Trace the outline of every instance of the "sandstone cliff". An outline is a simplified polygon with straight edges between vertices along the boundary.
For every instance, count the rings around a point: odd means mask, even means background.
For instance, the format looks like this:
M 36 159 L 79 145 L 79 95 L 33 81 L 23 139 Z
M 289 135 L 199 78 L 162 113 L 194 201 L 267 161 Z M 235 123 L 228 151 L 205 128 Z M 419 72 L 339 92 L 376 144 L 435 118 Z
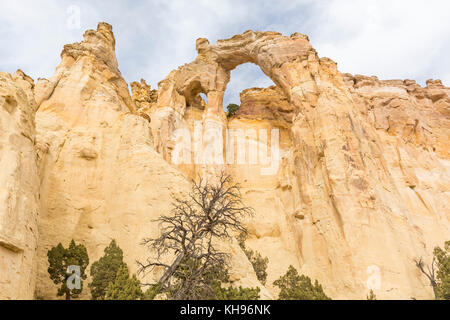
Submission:
M 155 235 L 159 227 L 151 220 L 169 211 L 172 197 L 189 191 L 189 178 L 199 175 L 210 177 L 225 169 L 242 187 L 246 204 L 255 208 L 256 215 L 246 222 L 251 235 L 246 245 L 269 258 L 267 287 L 259 283 L 248 260 L 236 242 L 223 244 L 232 255 L 232 281 L 247 286 L 261 286 L 263 298 L 275 298 L 278 292 L 271 284 L 292 264 L 301 272 L 319 280 L 332 298 L 364 298 L 371 287 L 380 299 L 432 298 L 432 290 L 413 263 L 415 257 L 429 258 L 434 246 L 450 239 L 450 162 L 448 145 L 450 141 L 450 90 L 437 80 L 430 80 L 424 89 L 411 80 L 380 81 L 375 77 L 341 74 L 332 60 L 319 57 L 304 34 L 285 36 L 275 32 L 247 32 L 213 44 L 204 39 L 197 39 L 197 59 L 171 72 L 154 91 L 142 80 L 131 84 L 132 96 L 119 70 L 114 50 L 115 41 L 111 26 L 100 22 L 97 30 L 87 30 L 82 42 L 65 46 L 53 78 L 33 81 L 20 72 L 12 76 L 1 73 L 0 84 L 0 161 L 9 169 L 0 175 L 1 199 L 11 199 L 0 204 L 0 265 L 8 270 L 0 276 L 0 298 L 33 298 L 55 298 L 56 289 L 47 275 L 47 251 L 59 242 L 66 245 L 72 238 L 87 245 L 91 263 L 97 259 L 111 239 L 116 239 L 132 272 L 136 271 L 135 259 L 144 259 L 148 253 L 140 244 L 143 237 Z M 244 63 L 255 63 L 277 85 L 267 88 L 249 88 L 241 93 L 241 107 L 235 116 L 227 118 L 221 106 L 231 70 Z M 244 141 L 241 147 L 232 145 L 231 157 L 228 141 Z
M 144 260 L 149 253 L 140 244 L 143 238 L 154 236 L 158 233 L 158 225 L 153 222 L 159 214 L 168 214 L 173 197 L 189 190 L 189 183 L 185 176 L 170 165 L 153 149 L 153 139 L 150 129 L 148 116 L 139 111 L 146 106 L 138 105 L 137 109 L 134 102 L 148 103 L 152 95 L 147 95 L 144 81 L 139 95 L 136 90 L 132 101 L 126 84 L 117 68 L 117 62 L 114 51 L 114 37 L 108 24 L 99 24 L 97 31 L 87 30 L 84 42 L 66 46 L 62 54 L 62 61 L 51 80 L 38 80 L 35 92 L 40 105 L 36 115 L 37 131 L 37 145 L 39 154 L 41 185 L 41 216 L 39 221 L 40 239 L 38 252 L 39 262 L 36 296 L 40 298 L 55 298 L 55 287 L 47 276 L 47 251 L 60 241 L 66 245 L 72 238 L 85 244 L 92 262 L 98 259 L 113 238 L 125 252 L 125 259 L 133 273 L 137 271 L 136 259 Z
M 449 125 L 449 90 L 438 81 L 429 81 L 425 89 L 410 81 L 379 81 L 373 78 L 340 74 L 333 60 L 319 57 L 305 35 L 295 34 L 288 37 L 274 32 L 247 32 L 211 45 L 205 38 L 197 40 L 198 58 L 174 71 L 160 83 L 157 102 L 150 112 L 156 148 L 168 160 L 172 159 L 178 131 L 192 132 L 192 122 L 197 120 L 201 132 L 210 132 L 213 126 L 220 129 L 243 129 L 248 140 L 246 147 L 261 145 L 258 136 L 261 129 L 278 128 L 281 163 L 274 175 L 261 175 L 263 167 L 257 162 L 245 164 L 195 161 L 196 155 L 185 157 L 193 161 L 192 165 L 180 164 L 179 168 L 189 174 L 214 172 L 225 166 L 244 186 L 247 202 L 256 209 L 257 214 L 248 224 L 251 233 L 250 246 L 269 258 L 269 289 L 275 292 L 270 283 L 284 272 L 290 264 L 324 284 L 326 291 L 335 298 L 364 298 L 371 287 L 380 298 L 431 298 L 432 292 L 412 261 L 418 257 L 428 258 L 433 248 L 449 238 L 449 163 L 448 159 Z M 241 108 L 235 117 L 228 120 L 223 116 L 222 99 L 233 68 L 246 62 L 255 63 L 277 86 L 265 89 L 248 89 L 241 94 Z M 200 92 L 207 95 L 205 111 L 192 108 L 193 102 Z M 201 142 L 197 151 L 206 148 Z
M 36 249 L 38 242 L 38 234 L 37 221 L 39 213 L 39 180 L 36 163 L 35 138 L 35 124 L 34 117 L 36 109 L 36 105 L 32 91 L 34 85 L 33 81 L 22 72 L 18 71 L 12 76 L 6 73 L 0 73 L 0 214 L 0 299 L 33 299 L 37 268 Z

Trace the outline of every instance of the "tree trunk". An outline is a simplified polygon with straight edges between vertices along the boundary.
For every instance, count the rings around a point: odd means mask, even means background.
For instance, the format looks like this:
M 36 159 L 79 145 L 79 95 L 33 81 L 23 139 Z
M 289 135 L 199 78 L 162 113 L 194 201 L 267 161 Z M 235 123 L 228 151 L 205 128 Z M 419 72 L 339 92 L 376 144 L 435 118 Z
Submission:
M 185 251 L 179 254 L 172 264 L 170 268 L 168 268 L 158 282 L 160 285 L 164 286 L 167 281 L 173 274 L 183 259 L 186 255 L 186 251 L 187 253 L 192 245 L 190 244 L 186 247 Z M 199 230 L 198 235 L 197 237 L 193 237 L 193 241 L 191 242 L 195 242 L 196 240 L 201 238 L 207 231 L 204 227 L 203 229 Z
M 70 300 L 70 291 L 66 291 L 65 298 L 66 300 Z
M 185 255 L 184 253 L 181 253 L 175 260 L 169 269 L 166 270 L 166 271 L 161 278 L 158 283 L 162 285 L 163 286 L 176 269 L 181 262 Z
M 432 286 L 435 298 L 436 299 L 438 299 L 437 290 L 437 285 L 436 281 L 432 280 L 431 282 L 431 286 Z

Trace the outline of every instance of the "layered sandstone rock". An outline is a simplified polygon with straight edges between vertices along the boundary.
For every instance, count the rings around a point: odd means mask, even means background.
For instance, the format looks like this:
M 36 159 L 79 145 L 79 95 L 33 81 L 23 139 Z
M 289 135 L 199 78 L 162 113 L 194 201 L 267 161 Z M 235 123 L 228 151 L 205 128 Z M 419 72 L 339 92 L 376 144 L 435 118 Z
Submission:
M 144 116 L 145 118 L 149 119 L 148 114 L 152 106 L 156 104 L 157 98 L 157 90 L 151 90 L 150 85 L 148 85 L 144 79 L 141 79 L 140 82 L 133 82 L 129 85 L 131 85 L 132 94 L 132 98 L 140 115 Z
M 125 253 L 125 258 L 132 271 L 136 272 L 136 259 L 146 258 L 146 251 L 140 244 L 143 238 L 152 235 L 157 231 L 152 222 L 157 215 L 168 212 L 171 197 L 186 189 L 188 185 L 182 174 L 173 169 L 154 151 L 148 120 L 135 114 L 135 106 L 130 96 L 127 85 L 119 72 L 114 51 L 114 37 L 109 24 L 99 24 L 98 29 L 87 31 L 83 42 L 65 46 L 61 63 L 52 79 L 38 81 L 35 92 L 40 106 L 36 115 L 37 137 L 40 164 L 42 213 L 39 222 L 40 229 L 38 282 L 36 292 L 37 298 L 54 298 L 56 288 L 48 277 L 46 252 L 60 241 L 66 246 L 71 239 L 86 245 L 91 262 L 97 259 L 111 240 L 115 239 Z
M 39 81 L 35 91 L 40 103 L 36 117 L 41 183 L 41 202 L 42 212 L 39 222 L 40 229 L 38 282 L 36 292 L 38 298 L 55 298 L 56 288 L 47 275 L 47 251 L 59 242 L 67 245 L 71 239 L 86 245 L 91 262 L 97 260 L 111 240 L 115 239 L 124 252 L 125 259 L 133 273 L 137 270 L 136 260 L 145 261 L 149 252 L 140 244 L 144 238 L 156 236 L 159 229 L 154 220 L 160 215 L 169 213 L 173 197 L 189 192 L 189 182 L 184 175 L 165 161 L 153 148 L 153 140 L 148 119 L 140 115 L 140 107 L 136 109 L 135 102 L 146 102 L 151 96 L 143 81 L 131 100 L 126 84 L 117 68 L 117 63 L 114 51 L 114 37 L 108 24 L 99 24 L 97 31 L 87 31 L 83 42 L 66 46 L 62 54 L 62 61 L 52 79 Z M 258 283 L 254 274 L 248 275 L 244 268 L 242 278 L 253 284 Z M 242 260 L 234 263 L 251 271 L 251 266 L 248 261 Z M 240 248 L 235 244 L 228 244 L 229 250 Z M 88 290 L 84 290 L 84 297 L 88 298 Z M 241 251 L 241 260 L 246 258 Z
M 327 292 L 334 298 L 364 298 L 371 287 L 380 298 L 428 298 L 433 295 L 430 288 L 415 266 L 413 260 L 420 256 L 428 258 L 435 245 L 440 245 L 450 236 L 448 200 L 449 196 L 448 139 L 448 90 L 437 81 L 429 81 L 427 88 L 421 88 L 410 81 L 390 81 L 379 83 L 370 78 L 345 76 L 338 72 L 336 64 L 328 58 L 319 58 L 304 35 L 294 34 L 289 37 L 273 32 L 248 32 L 212 45 L 205 39 L 197 40 L 198 58 L 176 70 L 161 82 L 158 93 L 158 102 L 151 115 L 156 148 L 168 160 L 172 159 L 178 130 L 189 132 L 193 119 L 201 123 L 200 132 L 211 131 L 210 122 L 227 137 L 226 129 L 243 130 L 247 148 L 261 145 L 259 132 L 275 128 L 280 130 L 280 165 L 273 175 L 261 175 L 262 165 L 257 162 L 251 163 L 251 156 L 246 156 L 247 164 L 213 162 L 217 170 L 226 167 L 244 187 L 247 202 L 256 209 L 257 215 L 248 224 L 251 231 L 250 246 L 269 258 L 269 290 L 276 293 L 270 283 L 286 271 L 289 264 L 323 283 Z M 228 122 L 225 118 L 222 108 L 222 97 L 232 69 L 246 62 L 255 63 L 276 84 L 276 88 L 250 89 L 241 93 L 242 110 Z M 192 117 L 189 104 L 201 91 L 208 96 L 205 111 Z M 205 163 L 179 166 L 183 171 L 204 173 Z M 208 149 L 203 141 L 197 151 Z
M 39 182 L 36 159 L 35 142 L 35 128 L 34 115 L 36 107 L 32 91 L 34 85 L 33 81 L 22 72 L 18 71 L 12 76 L 7 73 L 0 73 L 0 214 L 0 299 L 33 299 L 37 266 L 36 251 L 38 236 L 37 220 L 39 213 Z
M 262 287 L 262 298 L 275 298 L 278 290 L 271 284 L 292 265 L 301 272 L 321 282 L 327 294 L 334 298 L 364 298 L 371 288 L 379 298 L 432 298 L 432 290 L 412 260 L 422 256 L 428 262 L 433 248 L 450 238 L 450 153 L 450 111 L 449 89 L 437 80 L 430 80 L 424 88 L 410 80 L 381 81 L 375 77 L 341 74 L 332 60 L 318 56 L 305 35 L 284 36 L 275 32 L 247 32 L 213 44 L 205 39 L 197 39 L 197 59 L 172 71 L 159 85 L 157 93 L 142 80 L 131 84 L 133 97 L 120 73 L 114 51 L 115 41 L 111 26 L 100 22 L 97 30 L 87 30 L 82 42 L 65 46 L 54 76 L 49 79 L 39 79 L 36 84 L 22 73 L 0 75 L 0 160 L 5 169 L 0 176 L 0 195 L 5 199 L 0 206 L 0 266 L 9 270 L 0 276 L 0 298 L 31 298 L 36 280 L 36 298 L 55 298 L 56 288 L 47 275 L 47 250 L 61 241 L 65 246 L 72 238 L 87 245 L 91 262 L 96 261 L 112 238 L 117 240 L 132 271 L 136 271 L 135 259 L 143 260 L 149 254 L 140 244 L 142 238 L 157 235 L 159 228 L 152 220 L 170 210 L 172 198 L 189 192 L 189 179 L 200 175 L 212 179 L 219 171 L 226 171 L 241 184 L 245 203 L 255 209 L 255 216 L 245 221 L 250 233 L 247 246 L 269 258 L 267 286 L 259 283 L 247 258 L 235 241 L 220 244 L 231 254 L 231 278 L 237 285 Z M 244 63 L 255 63 L 277 85 L 267 88 L 251 88 L 241 92 L 241 108 L 234 117 L 227 118 L 221 106 L 231 70 Z M 37 104 L 36 130 L 34 134 L 33 114 Z M 39 229 L 37 259 L 33 258 Z M 40 209 L 38 228 L 35 223 Z
M 257 120 L 267 120 L 279 122 L 279 126 L 288 127 L 292 123 L 293 113 L 293 108 L 292 106 L 284 95 L 281 89 L 275 86 L 272 86 L 268 88 L 250 88 L 241 92 L 240 97 L 241 102 L 240 107 L 236 113 L 236 117 Z

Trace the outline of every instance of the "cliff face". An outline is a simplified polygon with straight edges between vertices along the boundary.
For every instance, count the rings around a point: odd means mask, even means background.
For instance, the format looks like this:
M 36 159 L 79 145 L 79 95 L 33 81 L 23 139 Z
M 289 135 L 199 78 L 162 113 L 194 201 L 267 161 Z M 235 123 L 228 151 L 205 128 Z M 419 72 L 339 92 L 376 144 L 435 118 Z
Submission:
M 36 115 L 37 135 L 37 144 L 41 182 L 41 215 L 39 221 L 40 240 L 38 252 L 39 264 L 36 298 L 55 298 L 55 287 L 47 275 L 47 251 L 60 241 L 66 246 L 71 239 L 86 244 L 91 262 L 97 260 L 111 240 L 115 239 L 126 254 L 125 258 L 132 271 L 136 272 L 136 259 L 146 257 L 146 250 L 139 244 L 144 237 L 152 236 L 157 229 L 152 222 L 158 215 L 169 210 L 171 197 L 187 189 L 188 184 L 183 175 L 170 167 L 154 150 L 148 120 L 134 113 L 135 105 L 130 96 L 127 85 L 119 72 L 114 51 L 114 37 L 108 24 L 99 24 L 99 29 L 86 31 L 83 42 L 65 46 L 62 56 L 62 61 L 51 80 L 38 80 L 35 92 L 40 107 Z M 88 298 L 88 289 L 83 292 Z
M 34 117 L 36 106 L 32 91 L 34 85 L 33 81 L 18 70 L 13 76 L 6 73 L 0 73 L 0 214 L 0 299 L 33 299 L 37 266 L 36 251 L 38 236 L 37 220 L 39 213 L 39 181 L 36 162 L 36 152 L 34 147 L 35 137 L 35 126 Z
M 441 244 L 450 235 L 448 198 L 450 185 L 448 151 L 445 145 L 449 140 L 448 98 L 448 89 L 430 81 L 425 89 L 414 84 L 414 89 L 423 93 L 423 98 L 417 99 L 409 86 L 412 81 L 380 81 L 368 77 L 345 75 L 348 90 L 352 99 L 355 117 L 348 125 L 348 129 L 356 132 L 357 140 L 353 146 L 348 143 L 342 145 L 342 151 L 349 160 L 349 165 L 343 172 L 348 180 L 351 176 L 349 172 L 358 165 L 351 154 L 361 150 L 363 162 L 359 167 L 370 172 L 365 174 L 363 179 L 352 179 L 351 183 L 361 189 L 341 207 L 335 206 L 341 220 L 334 221 L 324 216 L 316 216 L 319 203 L 313 205 L 310 212 L 305 209 L 304 199 L 299 198 L 298 177 L 295 173 L 292 134 L 284 133 L 286 123 L 272 117 L 282 104 L 272 105 L 271 101 L 280 101 L 272 89 L 250 89 L 241 93 L 241 107 L 236 117 L 229 121 L 228 126 L 258 129 L 265 125 L 269 127 L 280 126 L 280 144 L 282 161 L 277 174 L 270 183 L 262 178 L 256 165 L 252 170 L 244 166 L 231 166 L 235 174 L 244 183 L 248 203 L 257 209 L 257 217 L 248 224 L 253 236 L 248 245 L 270 257 L 268 283 L 276 279 L 291 263 L 303 272 L 320 280 L 335 298 L 364 298 L 363 293 L 371 286 L 380 298 L 429 298 L 433 296 L 426 280 L 418 273 L 413 260 L 419 256 L 431 262 L 430 254 L 435 245 Z M 329 197 L 339 204 L 344 194 L 332 191 L 347 180 L 343 180 L 330 185 Z M 305 165 L 301 175 L 309 175 L 316 165 Z M 443 98 L 434 101 L 428 97 L 432 91 Z M 329 154 L 328 163 L 334 163 L 338 154 Z M 335 240 L 329 240 L 330 232 L 338 233 Z M 367 150 L 362 149 L 365 143 L 371 147 Z M 338 117 L 336 121 L 349 121 Z M 345 272 L 341 267 L 351 268 Z M 327 172 L 328 165 L 322 171 Z M 364 78 L 365 85 L 360 85 Z M 326 152 L 321 157 L 326 159 Z M 349 251 L 345 256 L 346 246 Z
M 108 24 L 100 24 L 96 31 L 87 31 L 83 42 L 66 46 L 62 54 L 62 61 L 51 80 L 39 80 L 36 86 L 36 97 L 40 97 L 39 108 L 36 117 L 41 183 L 41 216 L 39 220 L 40 239 L 38 253 L 39 263 L 36 296 L 40 298 L 55 298 L 55 287 L 47 275 L 47 251 L 58 242 L 68 244 L 71 239 L 86 244 L 91 262 L 97 260 L 111 240 L 115 239 L 124 252 L 126 261 L 133 273 L 137 271 L 136 259 L 144 262 L 149 253 L 141 244 L 143 238 L 157 236 L 158 226 L 154 221 L 160 214 L 167 214 L 170 210 L 173 197 L 189 191 L 189 183 L 185 176 L 170 165 L 154 150 L 149 117 L 140 111 L 150 99 L 149 90 L 142 81 L 140 91 L 134 93 L 134 101 L 130 96 L 126 84 L 117 68 L 117 63 L 114 51 L 114 37 Z M 83 292 L 88 298 L 88 289 Z M 247 261 L 247 269 L 252 268 Z
M 55 298 L 56 289 L 47 275 L 47 250 L 61 241 L 66 246 L 71 239 L 86 244 L 91 263 L 99 258 L 111 239 L 116 239 L 132 272 L 136 271 L 135 259 L 144 260 L 148 253 L 140 244 L 142 238 L 157 235 L 158 227 L 152 220 L 170 210 L 172 197 L 189 191 L 189 179 L 199 175 L 213 179 L 218 172 L 227 171 L 242 186 L 245 203 L 255 209 L 256 215 L 246 222 L 250 235 L 246 245 L 269 258 L 267 287 L 258 282 L 250 264 L 236 242 L 223 244 L 232 255 L 232 281 L 245 286 L 261 286 L 263 299 L 276 297 L 278 291 L 271 284 L 292 264 L 301 272 L 319 280 L 332 298 L 364 298 L 371 287 L 379 298 L 431 298 L 433 292 L 412 261 L 421 256 L 428 262 L 433 248 L 450 238 L 450 158 L 448 146 L 450 139 L 450 89 L 431 79 L 424 89 L 411 80 L 381 81 L 374 77 L 355 76 L 339 73 L 335 63 L 327 58 L 319 58 L 306 36 L 299 34 L 284 36 L 275 32 L 248 32 L 212 45 L 205 39 L 197 39 L 197 59 L 169 73 L 154 92 L 144 81 L 132 83 L 132 97 L 120 73 L 114 51 L 115 41 L 111 26 L 100 22 L 97 30 L 87 30 L 82 42 L 65 46 L 54 77 L 34 82 L 22 73 L 0 75 L 0 160 L 8 169 L 0 174 L 0 239 L 0 266 L 8 271 L 0 275 L 0 298 L 32 298 L 36 282 L 35 298 Z M 223 96 L 233 68 L 247 62 L 257 64 L 276 85 L 268 88 L 251 88 L 241 92 L 241 107 L 234 117 L 227 118 L 222 108 Z M 199 94 L 207 94 L 206 102 Z
M 268 288 L 276 292 L 269 284 L 286 271 L 289 264 L 323 283 L 327 292 L 335 298 L 364 298 L 371 287 L 380 298 L 429 298 L 433 293 L 413 263 L 416 257 L 428 258 L 434 246 L 442 243 L 450 236 L 449 219 L 448 130 L 449 90 L 438 81 L 429 81 L 425 89 L 410 81 L 379 81 L 373 78 L 340 74 L 332 60 L 318 57 L 305 35 L 295 34 L 288 37 L 272 32 L 248 32 L 212 45 L 205 39 L 197 40 L 198 58 L 176 70 L 160 83 L 157 105 L 150 111 L 156 148 L 168 160 L 179 160 L 181 151 L 172 145 L 179 145 L 179 132 L 191 133 L 195 123 L 204 136 L 192 155 L 183 154 L 183 159 L 193 160 L 180 163 L 179 168 L 189 174 L 213 174 L 225 167 L 244 186 L 247 203 L 256 209 L 257 214 L 248 224 L 251 234 L 249 245 L 269 258 Z M 227 120 L 222 113 L 222 99 L 232 69 L 246 62 L 255 63 L 277 86 L 265 89 L 248 89 L 241 94 L 241 107 L 236 116 Z M 241 130 L 247 140 L 245 161 L 214 161 L 227 156 L 219 150 L 211 154 L 206 136 L 215 130 L 223 133 L 223 141 L 230 137 L 230 130 Z M 260 140 L 273 128 L 278 129 L 280 163 L 271 174 L 264 174 L 260 152 L 252 163 L 252 146 L 265 145 Z M 207 95 L 205 111 L 191 106 L 200 92 Z M 207 154 L 197 161 L 198 150 Z

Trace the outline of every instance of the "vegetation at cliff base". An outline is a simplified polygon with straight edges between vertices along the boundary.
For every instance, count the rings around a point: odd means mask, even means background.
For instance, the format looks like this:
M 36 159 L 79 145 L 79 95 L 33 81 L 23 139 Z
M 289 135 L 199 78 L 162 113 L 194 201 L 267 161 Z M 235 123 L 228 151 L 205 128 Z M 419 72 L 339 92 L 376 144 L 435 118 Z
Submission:
M 422 259 L 422 258 L 415 260 L 415 264 L 419 269 L 428 279 L 433 289 L 434 294 L 436 299 L 443 300 L 450 300 L 450 241 L 446 241 L 443 249 L 438 246 L 434 248 L 432 261 L 430 265 L 426 265 Z
M 92 298 L 94 300 L 136 300 L 144 297 L 141 287 L 141 283 L 135 275 L 130 276 L 129 270 L 127 265 L 123 260 L 123 252 L 114 239 L 110 244 L 104 250 L 104 255 L 97 261 L 92 264 L 90 271 L 92 282 L 88 285 L 90 289 Z
M 434 255 L 436 259 L 437 269 L 438 267 L 437 276 L 437 298 L 440 299 L 450 300 L 450 241 L 447 241 L 444 246 L 444 250 L 437 246 L 434 250 Z
M 228 273 L 229 265 L 228 255 L 216 247 L 217 241 L 232 240 L 232 233 L 247 233 L 242 223 L 243 218 L 253 214 L 253 210 L 243 204 L 239 186 L 233 183 L 230 176 L 222 174 L 213 182 L 204 180 L 192 181 L 192 191 L 184 198 L 175 198 L 171 215 L 164 215 L 157 220 L 161 226 L 160 237 L 144 239 L 143 244 L 149 248 L 152 254 L 145 262 L 140 262 L 140 272 L 150 272 L 157 268 L 163 271 L 158 281 L 151 288 L 145 295 L 147 299 L 160 293 L 165 295 L 168 299 L 187 300 L 210 299 L 259 299 L 259 288 L 235 288 L 230 285 Z
M 273 283 L 276 286 L 280 287 L 279 300 L 332 300 L 325 293 L 322 287 L 316 279 L 313 285 L 310 278 L 304 275 L 299 275 L 296 269 L 291 265 L 286 273 Z
M 130 276 L 128 268 L 126 264 L 122 264 L 116 274 L 115 280 L 108 285 L 105 296 L 105 300 L 137 300 L 143 298 L 144 293 L 141 289 L 141 285 L 139 280 L 137 279 L 136 275 Z
M 258 300 L 260 297 L 260 288 L 256 287 L 257 288 L 243 288 L 242 286 L 236 287 L 231 286 L 227 287 L 223 287 L 219 286 L 215 291 L 216 299 L 219 300 Z
M 241 233 L 238 237 L 238 241 L 239 245 L 246 255 L 248 259 L 251 263 L 258 279 L 262 284 L 266 284 L 267 274 L 267 266 L 269 261 L 267 257 L 263 258 L 261 254 L 257 251 L 254 251 L 246 247 L 245 243 L 246 239 L 246 233 Z
M 92 282 L 88 284 L 91 294 L 93 300 L 101 300 L 105 299 L 107 289 L 110 284 L 115 282 L 119 269 L 125 265 L 123 258 L 123 251 L 120 249 L 115 240 L 112 240 L 108 247 L 104 248 L 104 255 L 97 261 L 93 263 L 90 269 L 90 274 L 92 278 Z
M 371 289 L 368 295 L 367 296 L 367 300 L 377 300 L 377 298 L 375 294 L 372 289 Z
M 73 239 L 68 248 L 64 248 L 61 243 L 49 250 L 47 253 L 49 265 L 48 270 L 51 279 L 55 284 L 60 286 L 57 292 L 57 296 L 65 296 L 66 300 L 70 300 L 72 298 L 77 298 L 81 292 L 83 287 L 83 280 L 87 278 L 85 271 L 89 263 L 88 253 L 86 248 L 83 244 L 76 245 Z

